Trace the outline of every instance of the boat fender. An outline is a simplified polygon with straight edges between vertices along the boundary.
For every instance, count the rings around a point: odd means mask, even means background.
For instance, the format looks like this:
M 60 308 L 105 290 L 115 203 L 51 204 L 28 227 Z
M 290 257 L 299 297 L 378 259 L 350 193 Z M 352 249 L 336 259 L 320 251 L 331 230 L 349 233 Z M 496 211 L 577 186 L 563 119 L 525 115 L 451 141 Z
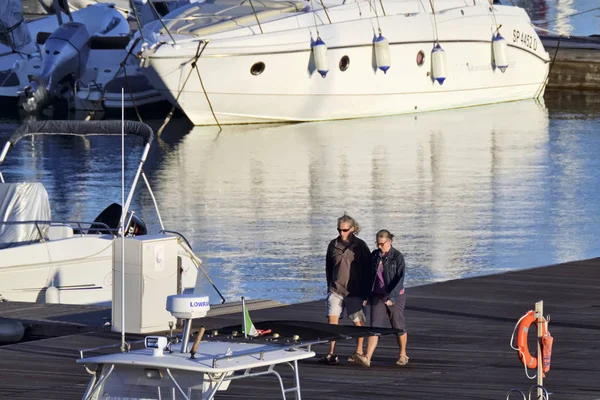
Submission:
M 495 67 L 499 69 L 503 74 L 509 65 L 508 60 L 508 46 L 506 40 L 498 33 L 492 38 L 492 43 L 494 62 Z
M 314 59 L 316 69 L 320 74 L 324 79 L 329 71 L 328 64 L 327 51 L 327 47 L 324 41 L 318 36 L 317 39 L 311 43 Z
M 5 344 L 16 343 L 22 340 L 24 336 L 24 328 L 21 322 L 16 320 L 0 318 L 0 344 Z
M 48 304 L 60 304 L 60 292 L 58 288 L 54 286 L 51 286 L 46 289 L 45 298 L 45 303 Z
M 383 71 L 384 75 L 391 66 L 391 59 L 390 46 L 388 40 L 379 33 L 379 36 L 375 37 L 373 42 L 374 42 L 375 59 L 377 68 Z
M 432 50 L 431 56 L 432 74 L 432 79 L 442 85 L 447 77 L 446 68 L 446 54 L 438 42 L 436 44 Z

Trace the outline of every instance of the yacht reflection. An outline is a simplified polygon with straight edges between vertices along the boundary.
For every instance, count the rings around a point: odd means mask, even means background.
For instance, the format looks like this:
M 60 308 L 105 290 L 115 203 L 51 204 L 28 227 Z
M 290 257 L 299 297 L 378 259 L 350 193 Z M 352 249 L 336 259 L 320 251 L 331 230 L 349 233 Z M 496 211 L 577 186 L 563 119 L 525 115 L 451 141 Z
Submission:
M 219 135 L 214 128 L 196 127 L 166 153 L 152 174 L 156 195 L 166 221 L 185 232 L 192 232 L 194 249 L 203 255 L 212 276 L 224 282 L 229 299 L 244 293 L 251 297 L 267 297 L 282 301 L 300 301 L 322 297 L 324 293 L 324 253 L 328 241 L 335 236 L 336 218 L 346 211 L 362 224 L 361 236 L 373 248 L 374 233 L 383 227 L 397 234 L 396 245 L 406 254 L 410 268 L 408 285 L 464 277 L 475 272 L 527 266 L 497 248 L 499 241 L 518 249 L 532 245 L 521 242 L 533 222 L 528 219 L 543 200 L 544 169 L 539 167 L 548 156 L 548 115 L 543 103 L 530 100 L 496 105 L 407 116 L 273 126 L 225 128 Z

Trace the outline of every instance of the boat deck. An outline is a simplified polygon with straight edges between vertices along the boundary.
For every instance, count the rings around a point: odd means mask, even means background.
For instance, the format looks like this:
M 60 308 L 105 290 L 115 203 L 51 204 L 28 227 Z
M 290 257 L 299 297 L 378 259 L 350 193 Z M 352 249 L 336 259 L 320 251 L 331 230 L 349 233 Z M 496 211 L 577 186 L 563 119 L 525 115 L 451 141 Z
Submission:
M 545 385 L 556 399 L 600 399 L 600 384 L 597 379 L 600 374 L 600 258 L 495 275 L 431 284 L 407 289 L 408 354 L 411 362 L 405 367 L 396 367 L 397 349 L 394 337 L 384 337 L 380 342 L 371 368 L 350 365 L 345 361 L 353 351 L 352 342 L 340 342 L 338 350 L 342 363 L 337 366 L 322 366 L 314 358 L 300 362 L 302 393 L 304 399 L 386 399 L 390 398 L 409 399 L 504 399 L 509 389 L 516 388 L 526 391 L 536 381 L 527 379 L 515 351 L 510 349 L 509 342 L 515 323 L 528 310 L 533 309 L 535 301 L 544 300 L 544 312 L 551 315 L 550 330 L 554 338 L 552 369 L 547 375 Z M 119 335 L 108 332 L 104 324 L 110 317 L 110 309 L 80 306 L 28 305 L 21 303 L 0 303 L 0 317 L 20 318 L 27 324 L 37 326 L 37 337 L 49 338 L 0 347 L 0 399 L 80 399 L 88 382 L 88 376 L 81 366 L 75 363 L 79 349 L 119 343 Z M 324 301 L 313 301 L 294 305 L 255 309 L 251 314 L 254 321 L 288 319 L 324 322 Z M 275 378 L 264 377 L 233 382 L 228 391 L 218 393 L 217 399 L 272 399 L 280 395 Z M 241 323 L 241 312 L 223 313 L 197 321 L 208 329 Z M 312 348 L 321 354 L 327 351 L 323 345 Z

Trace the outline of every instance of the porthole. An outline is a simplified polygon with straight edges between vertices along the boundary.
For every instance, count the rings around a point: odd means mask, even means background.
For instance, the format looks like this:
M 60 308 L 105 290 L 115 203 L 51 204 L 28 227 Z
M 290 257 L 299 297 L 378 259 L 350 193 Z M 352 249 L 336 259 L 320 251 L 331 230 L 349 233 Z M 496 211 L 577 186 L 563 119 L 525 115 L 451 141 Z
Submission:
M 255 75 L 260 75 L 265 69 L 265 65 L 263 62 L 260 62 L 253 64 L 250 70 L 251 74 L 257 76 Z
M 419 51 L 416 58 L 416 62 L 418 66 L 422 66 L 424 62 L 425 58 L 425 55 L 423 51 Z
M 339 69 L 342 71 L 346 71 L 349 68 L 350 62 L 349 56 L 345 55 L 340 59 L 339 65 Z

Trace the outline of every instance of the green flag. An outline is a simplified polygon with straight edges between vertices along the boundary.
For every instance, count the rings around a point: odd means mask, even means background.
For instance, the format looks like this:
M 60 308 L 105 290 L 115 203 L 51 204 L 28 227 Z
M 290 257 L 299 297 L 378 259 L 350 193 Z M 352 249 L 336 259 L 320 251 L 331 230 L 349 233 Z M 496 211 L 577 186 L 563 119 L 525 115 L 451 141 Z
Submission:
M 249 311 L 247 307 L 245 307 L 244 308 L 243 312 L 244 316 L 243 317 L 245 321 L 245 326 L 248 332 L 246 334 L 250 336 L 258 336 L 258 332 L 254 326 L 250 317 Z M 245 306 L 245 302 L 244 305 Z

